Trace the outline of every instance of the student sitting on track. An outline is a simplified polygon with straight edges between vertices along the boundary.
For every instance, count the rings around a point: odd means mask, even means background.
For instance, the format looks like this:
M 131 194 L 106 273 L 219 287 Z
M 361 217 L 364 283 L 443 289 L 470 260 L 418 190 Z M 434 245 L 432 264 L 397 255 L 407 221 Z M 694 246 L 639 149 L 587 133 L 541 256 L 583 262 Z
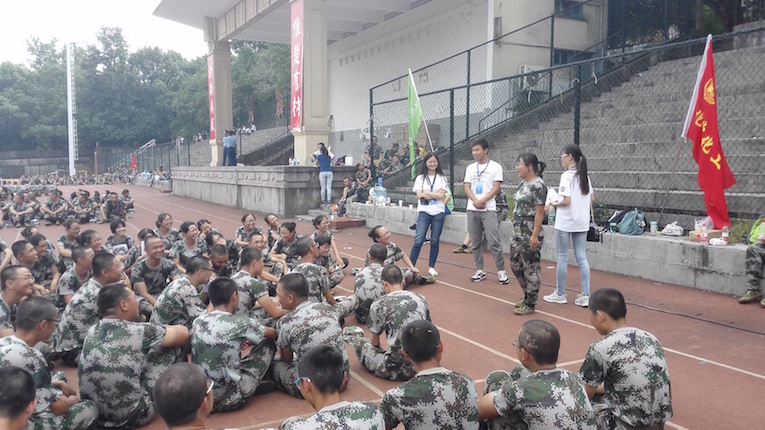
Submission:
M 376 243 L 369 248 L 368 254 L 370 264 L 358 271 L 355 276 L 354 289 L 354 294 L 358 299 L 358 304 L 355 313 L 356 320 L 361 324 L 366 323 L 372 303 L 377 299 L 385 295 L 381 277 L 383 268 L 383 263 L 386 257 L 387 250 L 384 244 Z
M 205 375 L 198 366 L 188 363 L 177 363 L 163 373 L 155 384 L 153 395 L 157 412 L 162 418 L 169 429 L 207 429 L 206 419 L 212 411 L 214 404 L 214 397 L 212 391 L 214 384 L 207 381 Z
M 35 382 L 30 373 L 23 369 L 15 366 L 0 367 L 0 385 L 3 389 L 0 393 L 0 428 L 11 430 L 21 430 L 26 428 L 29 420 L 35 409 L 36 403 L 35 394 L 36 396 Z

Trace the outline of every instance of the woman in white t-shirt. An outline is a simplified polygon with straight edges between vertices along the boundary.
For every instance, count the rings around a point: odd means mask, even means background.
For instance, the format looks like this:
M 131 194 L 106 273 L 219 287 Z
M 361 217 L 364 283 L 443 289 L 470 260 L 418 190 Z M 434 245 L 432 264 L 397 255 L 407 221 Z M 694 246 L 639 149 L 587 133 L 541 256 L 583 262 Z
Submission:
M 428 274 L 433 277 L 438 275 L 434 267 L 438 256 L 440 239 L 445 219 L 445 205 L 444 200 L 448 186 L 438 158 L 433 152 L 428 152 L 423 159 L 421 174 L 415 179 L 413 190 L 416 194 L 418 199 L 418 213 L 414 243 L 410 253 L 410 260 L 415 266 L 429 228 L 431 230 L 429 264 Z
M 593 196 L 591 183 L 588 176 L 586 159 L 577 145 L 567 145 L 563 150 L 561 156 L 561 164 L 565 170 L 561 176 L 560 184 L 558 192 L 560 199 L 550 204 L 556 208 L 555 226 L 557 255 L 556 284 L 556 290 L 553 294 L 542 297 L 546 302 L 564 304 L 568 302 L 565 291 L 567 272 L 569 241 L 573 244 L 574 253 L 580 270 L 581 285 L 582 291 L 575 301 L 575 305 L 587 307 L 589 302 L 590 288 L 590 270 L 586 255 L 586 240 L 590 225 L 591 204 Z

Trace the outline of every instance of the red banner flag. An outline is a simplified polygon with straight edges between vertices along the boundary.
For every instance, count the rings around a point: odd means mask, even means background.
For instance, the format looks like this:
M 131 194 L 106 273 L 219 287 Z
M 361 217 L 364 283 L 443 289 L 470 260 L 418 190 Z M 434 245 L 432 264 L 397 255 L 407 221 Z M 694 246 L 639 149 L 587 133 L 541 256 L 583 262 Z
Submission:
M 699 166 L 697 182 L 703 193 L 708 216 L 712 218 L 716 229 L 730 224 L 728 212 L 724 194 L 724 190 L 735 184 L 736 180 L 726 161 L 719 136 L 716 102 L 716 87 L 712 46 L 712 36 L 709 35 L 686 118 L 682 136 L 693 142 L 693 156 Z
M 137 154 L 134 152 L 132 159 L 131 166 L 131 170 L 136 170 L 137 168 Z

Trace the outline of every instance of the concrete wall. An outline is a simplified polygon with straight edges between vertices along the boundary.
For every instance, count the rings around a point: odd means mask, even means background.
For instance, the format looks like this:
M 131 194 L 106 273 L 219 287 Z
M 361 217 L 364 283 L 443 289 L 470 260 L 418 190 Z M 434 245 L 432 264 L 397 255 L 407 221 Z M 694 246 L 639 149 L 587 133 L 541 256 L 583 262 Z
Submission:
M 587 243 L 587 256 L 591 269 L 647 279 L 657 282 L 684 286 L 726 294 L 742 295 L 746 290 L 746 281 L 744 261 L 746 248 L 743 244 L 724 247 L 704 246 L 681 237 L 675 238 L 645 235 L 641 236 L 629 236 L 617 234 L 605 234 L 602 243 Z M 413 231 L 408 228 L 416 219 L 416 209 L 393 207 L 377 207 L 355 203 L 348 209 L 348 215 L 366 220 L 367 226 L 384 225 L 390 230 L 399 234 L 414 235 Z M 466 213 L 454 213 L 446 218 L 441 240 L 455 244 L 463 242 L 466 232 Z M 543 226 L 545 234 L 542 251 L 542 259 L 556 262 L 554 231 L 550 226 Z M 500 235 L 503 239 L 503 250 L 509 252 L 509 239 L 512 234 L 512 221 L 505 221 L 500 224 Z M 570 249 L 569 262 L 576 264 L 575 256 Z M 442 246 L 441 255 L 451 250 Z
M 173 171 L 173 194 L 259 212 L 276 214 L 280 216 L 293 216 L 307 213 L 309 209 L 318 207 L 321 200 L 317 168 L 302 166 L 296 167 L 284 166 L 249 166 L 245 167 L 180 167 Z M 342 178 L 357 170 L 353 167 L 334 167 L 333 200 L 342 193 Z

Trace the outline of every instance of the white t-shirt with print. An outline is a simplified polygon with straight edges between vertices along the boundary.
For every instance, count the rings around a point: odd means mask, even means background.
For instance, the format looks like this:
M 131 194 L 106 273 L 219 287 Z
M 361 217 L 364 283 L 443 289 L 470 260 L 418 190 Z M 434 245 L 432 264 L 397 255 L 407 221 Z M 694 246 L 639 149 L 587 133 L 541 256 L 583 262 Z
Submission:
M 588 181 L 590 185 L 590 192 L 585 195 L 582 194 L 576 167 L 565 171 L 561 176 L 558 194 L 561 198 L 568 196 L 570 199 L 570 205 L 556 207 L 555 229 L 566 232 L 585 232 L 589 230 L 590 222 L 590 208 L 592 193 L 592 186 L 588 176 Z
M 415 180 L 413 188 L 413 192 L 421 191 L 437 193 L 443 189 L 448 189 L 446 178 L 442 175 L 435 174 L 435 177 L 431 177 L 424 175 L 419 175 Z M 432 216 L 445 212 L 445 205 L 443 200 L 435 199 L 430 200 L 430 204 L 424 205 L 418 200 L 418 204 L 417 208 L 418 212 L 424 212 Z
M 489 160 L 487 164 L 479 164 L 475 162 L 469 165 L 466 169 L 464 183 L 469 183 L 472 191 L 479 200 L 493 189 L 494 182 L 503 182 L 503 170 L 501 165 L 495 161 Z M 467 207 L 467 211 L 496 211 L 496 203 L 494 197 L 486 202 L 485 209 L 477 209 L 471 200 L 468 200 Z

